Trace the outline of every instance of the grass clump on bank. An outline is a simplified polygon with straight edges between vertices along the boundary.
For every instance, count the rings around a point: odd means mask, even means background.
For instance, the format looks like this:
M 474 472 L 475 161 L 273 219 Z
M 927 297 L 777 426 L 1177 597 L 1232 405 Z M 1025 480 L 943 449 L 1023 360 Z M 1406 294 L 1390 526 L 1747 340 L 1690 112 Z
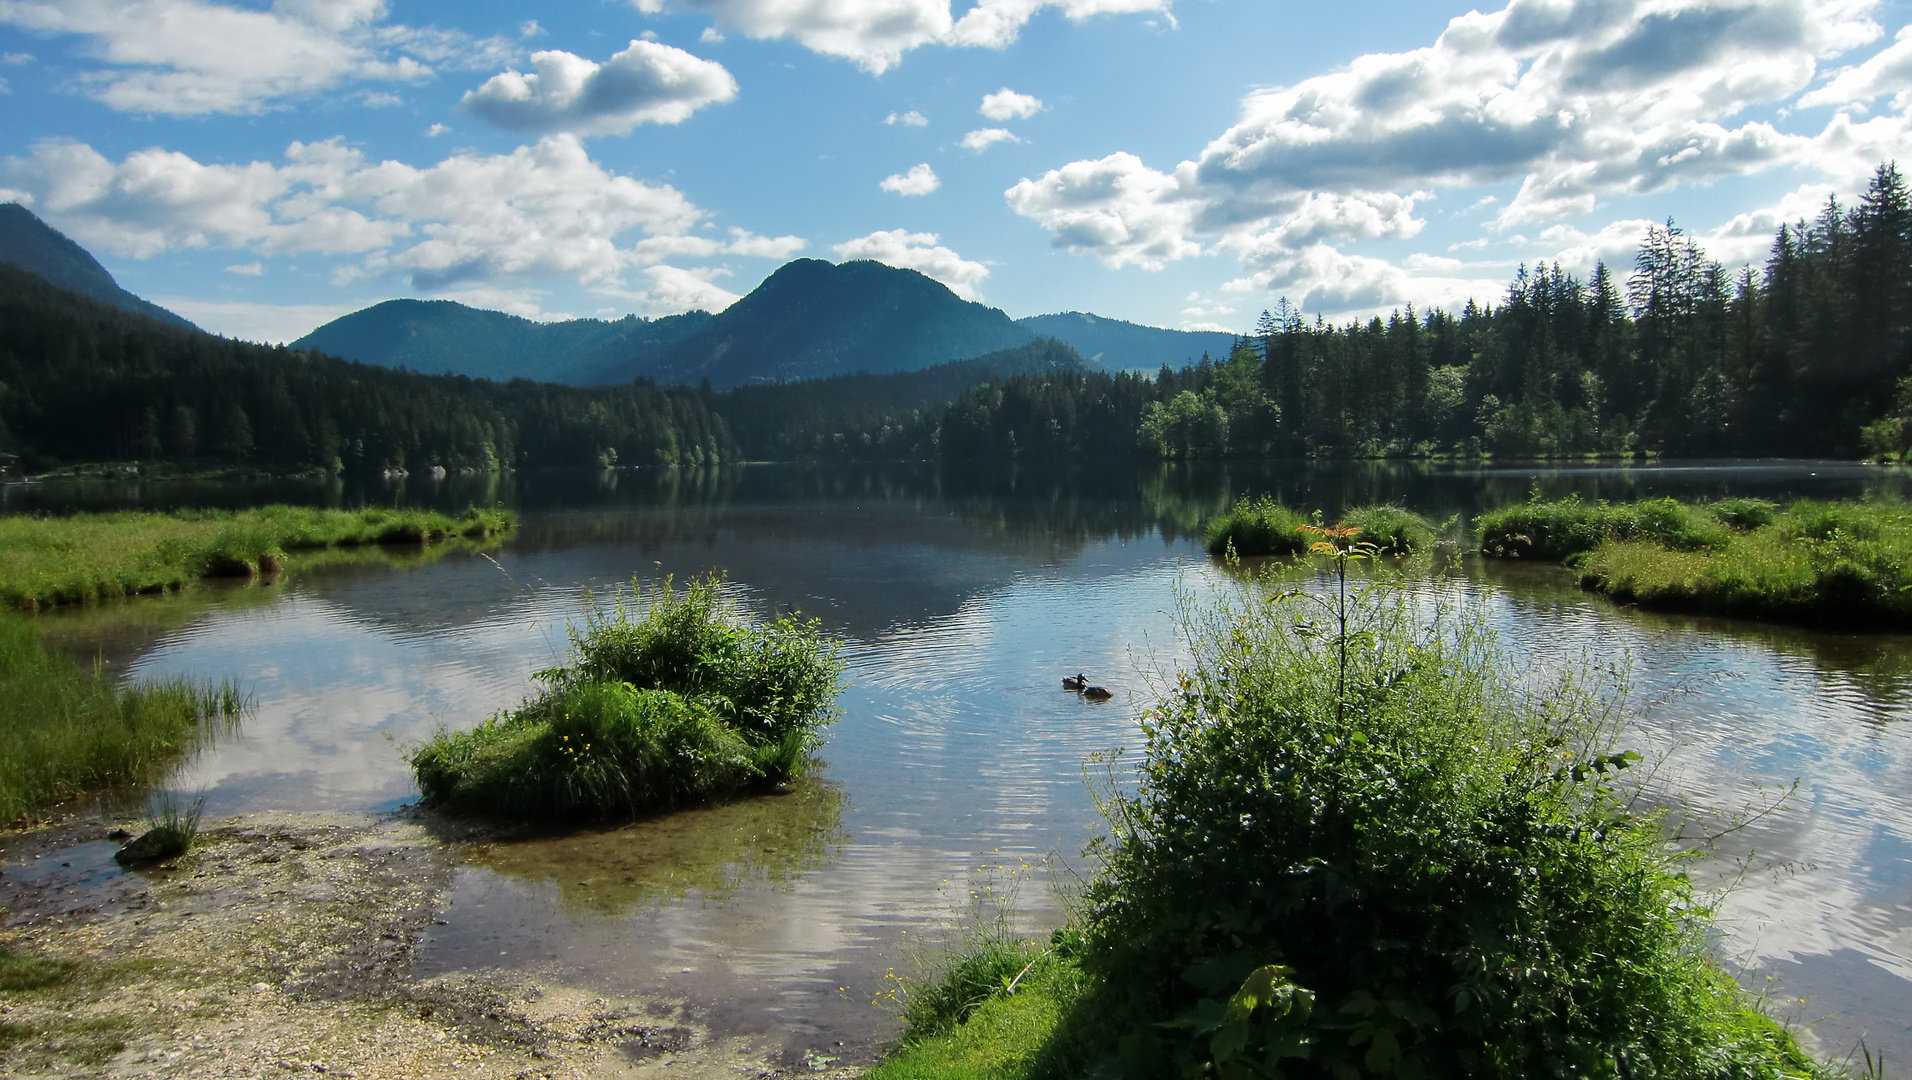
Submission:
M 733 615 L 720 594 L 720 578 L 694 578 L 681 593 L 667 581 L 638 615 L 622 596 L 609 611 L 593 607 L 582 628 L 572 628 L 572 665 L 540 673 L 545 690 L 517 709 L 497 715 L 467 733 L 442 732 L 413 752 L 410 762 L 426 802 L 457 811 L 532 822 L 628 817 L 706 803 L 755 787 L 777 785 L 802 774 L 835 712 L 842 663 L 818 621 L 784 617 L 769 622 Z
M 1305 530 L 1317 522 L 1275 502 L 1270 496 L 1263 496 L 1253 501 L 1243 497 L 1228 513 L 1210 523 L 1207 530 L 1206 547 L 1211 554 L 1222 556 L 1232 550 L 1238 557 L 1289 556 L 1305 554 L 1319 537 Z M 1359 529 L 1359 539 L 1382 553 L 1397 554 L 1426 549 L 1435 541 L 1435 529 L 1423 517 L 1395 506 L 1368 506 L 1349 509 L 1343 514 L 1341 525 Z
M 1550 503 L 1536 501 L 1490 513 L 1481 519 L 1483 552 L 1494 555 L 1560 558 L 1580 568 L 1583 584 L 1623 602 L 1728 615 L 1881 626 L 1912 626 L 1912 506 L 1896 501 L 1799 501 L 1783 509 L 1764 501 L 1739 498 L 1695 506 L 1665 499 L 1629 504 L 1588 504 L 1572 498 Z
M 332 510 L 278 505 L 243 511 L 128 512 L 50 517 L 0 516 L 0 599 L 13 607 L 29 609 L 168 590 L 200 578 L 249 575 L 279 570 L 290 552 L 378 544 L 425 544 L 457 537 L 482 539 L 512 528 L 516 520 L 509 511 L 472 509 L 458 519 L 432 511 L 405 509 Z
M 1771 521 L 1772 504 L 1753 500 L 1730 500 L 1711 507 L 1691 505 L 1667 498 L 1630 503 L 1584 502 L 1577 495 L 1554 501 L 1532 500 L 1487 512 L 1478 519 L 1482 553 L 1498 557 L 1534 557 L 1563 561 L 1615 540 L 1647 540 L 1676 551 L 1692 551 L 1722 546 L 1736 529 Z
M 1662 820 L 1635 812 L 1619 782 L 1638 758 L 1613 747 L 1614 714 L 1603 686 L 1571 680 L 1525 688 L 1477 614 L 1429 613 L 1407 597 L 1358 587 L 1345 602 L 1265 590 L 1182 613 L 1192 660 L 1142 718 L 1146 749 L 1131 793 L 1103 793 L 1110 836 L 1090 849 L 1099 864 L 1076 921 L 1058 938 L 1049 1001 L 998 996 L 969 1018 L 1044 1033 L 1033 1051 L 959 1033 L 917 1038 L 878 1077 L 1030 1076 L 1408 1077 L 1647 1076 L 1699 1078 L 1816 1076 L 1821 1072 L 1710 956 L 1708 913 L 1665 846 Z
M 0 822 L 18 821 L 82 794 L 154 782 L 198 742 L 209 724 L 236 722 L 244 703 L 234 685 L 204 686 L 180 680 L 121 687 L 44 649 L 34 629 L 17 617 L 0 618 Z

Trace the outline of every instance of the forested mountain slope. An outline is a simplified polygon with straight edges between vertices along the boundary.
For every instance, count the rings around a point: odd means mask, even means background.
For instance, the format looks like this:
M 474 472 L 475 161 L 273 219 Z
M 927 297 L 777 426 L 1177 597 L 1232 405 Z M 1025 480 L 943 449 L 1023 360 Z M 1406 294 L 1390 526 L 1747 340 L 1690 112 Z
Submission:
M 722 421 L 694 394 L 661 390 L 647 383 L 586 390 L 518 380 L 507 383 L 403 372 L 303 351 L 238 342 L 121 311 L 10 265 L 0 265 L 0 449 L 32 468 L 75 460 L 226 462 L 266 468 L 371 471 L 390 469 L 585 466 L 609 463 L 696 464 L 735 459 L 738 451 Z
M 878 373 L 916 370 L 1025 344 L 1036 336 L 997 309 L 962 300 L 943 285 L 919 273 L 864 260 L 836 264 L 804 258 L 785 264 L 747 295 L 678 342 L 651 353 L 636 352 L 600 370 L 590 381 L 609 383 L 645 375 L 661 383 L 709 381 L 716 388 L 867 372 Z
M 620 320 L 583 319 L 546 323 L 442 300 L 394 299 L 343 316 L 290 343 L 294 349 L 310 349 L 352 360 L 428 373 L 449 373 L 503 381 L 514 377 L 582 386 L 608 366 L 633 356 L 647 356 L 701 328 L 712 317 L 702 310 L 648 321 L 632 314 Z
M 124 310 L 176 325 L 196 329 L 189 321 L 120 287 L 108 271 L 84 248 L 50 226 L 17 202 L 0 204 L 0 261 L 31 271 L 58 286 Z

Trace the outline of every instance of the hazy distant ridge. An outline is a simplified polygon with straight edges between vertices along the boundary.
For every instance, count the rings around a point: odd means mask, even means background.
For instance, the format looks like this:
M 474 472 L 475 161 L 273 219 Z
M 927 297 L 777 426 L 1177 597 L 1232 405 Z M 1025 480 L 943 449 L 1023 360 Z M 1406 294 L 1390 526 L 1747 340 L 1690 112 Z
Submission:
M 1199 360 L 1205 352 L 1217 361 L 1228 359 L 1236 335 L 1222 332 L 1169 330 L 1078 312 L 1067 312 L 1021 318 L 1017 323 L 1039 335 L 1064 341 L 1076 348 L 1092 365 L 1105 370 L 1140 370 L 1152 373 L 1165 363 L 1178 369 L 1190 361 Z

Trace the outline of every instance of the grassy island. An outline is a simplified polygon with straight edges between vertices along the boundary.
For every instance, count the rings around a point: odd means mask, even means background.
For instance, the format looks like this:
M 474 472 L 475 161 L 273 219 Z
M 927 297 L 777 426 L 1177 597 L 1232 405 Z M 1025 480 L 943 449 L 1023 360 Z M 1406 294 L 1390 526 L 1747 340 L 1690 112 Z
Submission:
M 733 615 L 720 595 L 720 579 L 704 576 L 679 593 L 667 581 L 636 614 L 643 595 L 590 611 L 584 625 L 572 629 L 573 663 L 539 674 L 544 691 L 515 710 L 496 715 L 468 732 L 442 732 L 413 752 L 411 764 L 426 802 L 457 812 L 531 823 L 630 817 L 707 803 L 754 788 L 772 787 L 802 774 L 836 708 L 842 662 L 817 621 L 785 617 L 769 622 Z
M 1211 555 L 1225 555 L 1231 550 L 1239 557 L 1302 555 L 1321 537 L 1305 530 L 1316 522 L 1263 496 L 1253 501 L 1243 497 L 1228 513 L 1208 523 L 1206 545 Z M 1356 540 L 1372 545 L 1382 553 L 1401 554 L 1430 547 L 1436 538 L 1433 526 L 1421 516 L 1395 506 L 1367 506 L 1346 510 L 1339 525 L 1357 529 Z
M 408 509 L 331 510 L 277 505 L 242 511 L 207 510 L 0 517 L 0 602 L 30 611 L 49 606 L 171 590 L 197 579 L 251 575 L 278 570 L 292 553 L 372 545 L 425 545 L 456 537 L 482 539 L 512 528 L 516 519 L 509 511 L 472 509 L 458 519 L 432 511 Z
M 1896 501 L 1798 501 L 1784 508 L 1760 500 L 1734 499 L 1700 505 L 1662 499 L 1631 503 L 1588 503 L 1572 497 L 1552 502 L 1535 501 L 1490 512 L 1479 519 L 1482 552 L 1495 557 L 1536 557 L 1566 561 L 1580 570 L 1583 584 L 1615 599 L 1651 607 L 1744 616 L 1888 627 L 1912 627 L 1912 506 Z
M 1344 603 L 1268 588 L 1182 614 L 1191 659 L 1143 716 L 1145 748 L 1134 782 L 1102 793 L 1109 834 L 1089 849 L 1097 867 L 1069 924 L 1045 942 L 985 939 L 908 997 L 904 1043 L 871 1080 L 1114 1076 L 1185 1077 L 1804 1077 L 1822 1073 L 1711 957 L 1708 912 L 1665 845 L 1667 823 L 1627 795 L 1637 756 L 1619 749 L 1608 686 L 1567 677 L 1542 688 L 1523 684 L 1476 613 L 1429 617 L 1405 595 L 1357 586 Z

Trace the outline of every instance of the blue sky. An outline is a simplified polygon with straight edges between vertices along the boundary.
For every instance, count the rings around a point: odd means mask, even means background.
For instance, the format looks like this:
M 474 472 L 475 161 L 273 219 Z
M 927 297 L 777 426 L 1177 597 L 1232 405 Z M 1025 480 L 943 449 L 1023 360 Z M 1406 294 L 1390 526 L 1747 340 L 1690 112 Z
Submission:
M 1873 166 L 1912 147 L 1912 7 L 1864 0 L 1522 0 L 1478 10 L 1426 2 L 1269 3 L 1264 0 L 607 0 L 569 5 L 402 0 L 0 0 L 0 198 L 18 199 L 96 253 L 126 286 L 220 332 L 260 340 L 288 340 L 341 313 L 395 296 L 445 297 L 534 317 L 657 315 L 730 303 L 790 257 L 873 258 L 921 270 L 1016 317 L 1076 309 L 1163 326 L 1244 330 L 1281 296 L 1331 318 L 1496 297 L 1521 262 L 1627 266 L 1646 223 L 1673 217 L 1727 264 L 1760 260 L 1777 225 L 1860 191 Z

